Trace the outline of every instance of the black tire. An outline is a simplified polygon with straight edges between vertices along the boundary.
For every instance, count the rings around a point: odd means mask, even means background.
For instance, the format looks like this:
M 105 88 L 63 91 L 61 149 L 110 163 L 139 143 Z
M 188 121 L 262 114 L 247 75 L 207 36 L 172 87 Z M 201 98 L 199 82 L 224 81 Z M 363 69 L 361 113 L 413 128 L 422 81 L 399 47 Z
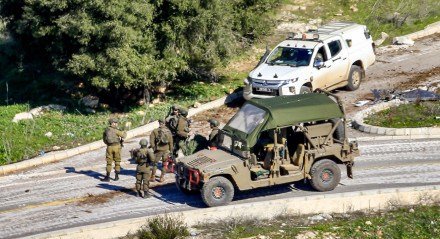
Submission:
M 315 190 L 323 192 L 324 191 L 331 191 L 339 184 L 341 176 L 341 172 L 339 168 L 336 163 L 331 160 L 327 159 L 323 159 L 314 163 L 310 171 L 311 179 L 310 181 L 311 185 Z
M 177 177 L 176 176 L 175 184 L 179 191 L 186 195 L 192 195 L 196 193 L 198 192 L 195 190 L 189 190 L 183 187 L 182 186 L 180 182 L 180 179 Z
M 304 94 L 311 93 L 312 92 L 310 87 L 305 86 L 301 86 L 300 90 L 300 94 Z
M 359 87 L 363 78 L 363 72 L 361 68 L 360 67 L 356 65 L 352 65 L 350 69 L 349 77 L 348 79 L 348 83 L 346 87 L 347 90 L 352 91 L 357 90 Z
M 210 207 L 219 206 L 225 205 L 231 202 L 234 196 L 234 188 L 232 184 L 228 179 L 224 177 L 219 176 L 210 179 L 209 181 L 204 184 L 201 190 L 201 195 L 202 199 L 206 205 Z
M 346 123 L 342 121 L 335 130 L 333 134 L 333 138 L 338 140 L 340 141 L 344 141 L 345 139 L 345 134 L 344 123 Z M 339 119 L 331 119 L 332 126 L 334 126 Z

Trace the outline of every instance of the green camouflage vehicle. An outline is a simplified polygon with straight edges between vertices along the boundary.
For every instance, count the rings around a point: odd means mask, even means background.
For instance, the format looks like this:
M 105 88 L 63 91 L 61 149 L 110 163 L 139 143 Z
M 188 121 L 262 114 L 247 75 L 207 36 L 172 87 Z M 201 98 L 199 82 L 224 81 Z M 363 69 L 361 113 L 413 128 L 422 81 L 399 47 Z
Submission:
M 331 191 L 340 183 L 341 171 L 337 164 L 346 164 L 348 177 L 352 178 L 352 168 L 354 157 L 359 155 L 358 147 L 356 142 L 349 142 L 345 134 L 345 119 L 342 104 L 336 96 L 321 92 L 290 96 L 282 96 L 265 99 L 252 99 L 246 102 L 242 107 L 221 131 L 220 136 L 220 144 L 217 150 L 203 150 L 182 159 L 176 164 L 176 185 L 183 193 L 200 192 L 203 200 L 207 206 L 218 206 L 227 204 L 232 201 L 235 190 L 246 190 L 293 182 L 308 179 L 312 187 L 319 191 Z

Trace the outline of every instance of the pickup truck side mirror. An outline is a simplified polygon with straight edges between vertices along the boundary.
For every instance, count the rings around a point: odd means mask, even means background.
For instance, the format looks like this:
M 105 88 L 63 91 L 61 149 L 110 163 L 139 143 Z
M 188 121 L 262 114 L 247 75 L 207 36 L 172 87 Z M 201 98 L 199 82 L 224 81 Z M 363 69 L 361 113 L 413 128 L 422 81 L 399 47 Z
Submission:
M 324 67 L 324 62 L 322 60 L 318 58 L 319 59 L 316 59 L 313 66 L 319 69 L 323 67 Z

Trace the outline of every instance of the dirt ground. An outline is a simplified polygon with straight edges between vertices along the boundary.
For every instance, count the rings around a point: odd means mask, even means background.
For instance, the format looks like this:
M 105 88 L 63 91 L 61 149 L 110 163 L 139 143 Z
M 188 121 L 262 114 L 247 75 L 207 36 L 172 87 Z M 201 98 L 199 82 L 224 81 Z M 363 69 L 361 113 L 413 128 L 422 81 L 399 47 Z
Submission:
M 402 91 L 422 87 L 429 88 L 440 86 L 440 58 L 434 52 L 440 50 L 440 34 L 418 40 L 414 46 L 397 48 L 385 47 L 379 48 L 375 64 L 370 67 L 366 72 L 366 77 L 361 84 L 360 88 L 355 91 L 335 90 L 334 92 L 342 98 L 347 115 L 349 119 L 357 112 L 368 107 L 368 104 L 361 107 L 357 107 L 353 104 L 360 100 L 374 100 L 372 90 L 376 89 L 392 91 Z M 219 108 L 213 109 L 193 117 L 193 121 L 192 126 L 194 133 L 208 135 L 210 131 L 207 120 L 214 118 L 218 120 L 225 125 L 229 120 L 238 110 L 243 101 L 227 106 L 223 106 Z M 348 133 L 349 137 L 354 137 L 371 136 L 371 134 L 367 134 L 350 128 Z

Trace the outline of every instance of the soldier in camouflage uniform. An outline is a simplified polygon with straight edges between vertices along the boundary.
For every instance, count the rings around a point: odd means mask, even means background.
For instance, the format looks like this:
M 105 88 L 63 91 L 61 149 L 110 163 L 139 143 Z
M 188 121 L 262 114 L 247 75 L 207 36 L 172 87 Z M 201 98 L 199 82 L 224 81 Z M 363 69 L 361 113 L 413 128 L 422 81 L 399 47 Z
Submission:
M 155 158 L 156 163 L 162 161 L 162 168 L 161 173 L 160 182 L 164 182 L 164 176 L 166 172 L 166 168 L 164 166 L 167 160 L 170 153 L 173 152 L 173 138 L 171 133 L 165 125 L 165 120 L 161 119 L 159 121 L 159 128 L 155 129 L 150 135 L 150 147 L 154 150 Z M 149 181 L 155 181 L 155 174 L 157 169 L 157 165 L 155 164 L 153 168 L 151 177 Z
M 208 145 L 210 149 L 215 149 L 218 147 L 219 139 L 219 130 L 218 125 L 219 127 L 219 122 L 215 119 L 210 119 L 208 122 L 210 123 L 210 127 L 212 131 L 211 132 L 209 136 L 209 141 Z
M 175 147 L 175 155 L 176 155 L 178 150 L 184 148 L 185 146 L 185 142 L 189 135 L 190 129 L 189 131 L 189 126 L 187 118 L 188 112 L 186 109 L 181 108 L 179 111 L 179 115 L 177 123 L 177 127 L 175 139 L 176 140 Z
M 117 128 L 118 124 L 118 120 L 112 117 L 109 121 L 109 125 L 106 129 L 103 134 L 103 142 L 107 145 L 106 154 L 106 159 L 107 163 L 106 170 L 106 177 L 101 181 L 110 182 L 110 175 L 112 167 L 113 161 L 115 165 L 114 169 L 115 171 L 115 181 L 119 180 L 120 167 L 121 157 L 121 147 L 123 139 L 126 137 L 126 132 L 122 131 Z
M 179 111 L 180 107 L 177 105 L 173 105 L 170 110 L 169 114 L 168 115 L 165 119 L 166 125 L 173 134 L 174 135 L 177 130 L 177 126 Z
M 137 165 L 136 170 L 136 184 L 137 196 L 146 197 L 150 197 L 149 190 L 149 181 L 151 170 L 150 166 L 155 164 L 155 159 L 153 150 L 147 148 L 148 143 L 146 139 L 140 139 L 140 146 L 142 147 L 133 151 L 133 156 L 136 161 Z

